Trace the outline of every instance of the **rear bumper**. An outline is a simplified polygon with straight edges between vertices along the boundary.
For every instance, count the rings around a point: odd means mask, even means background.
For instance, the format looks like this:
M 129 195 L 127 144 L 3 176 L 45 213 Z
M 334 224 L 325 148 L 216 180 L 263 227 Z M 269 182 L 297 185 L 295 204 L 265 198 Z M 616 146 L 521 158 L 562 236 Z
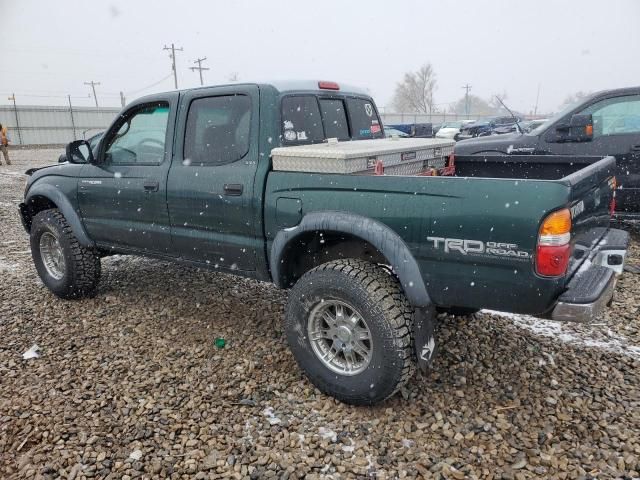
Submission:
M 615 285 L 615 272 L 605 267 L 594 265 L 571 281 L 568 290 L 559 297 L 558 301 L 551 314 L 553 320 L 588 323 L 596 319 L 612 301 Z
M 580 269 L 569 282 L 567 289 L 559 298 L 550 315 L 553 320 L 581 322 L 586 323 L 594 321 L 612 301 L 614 292 L 617 275 L 622 273 L 629 240 L 629 234 L 623 230 L 610 229 L 606 236 L 601 240 L 594 250 L 588 264 L 588 268 Z

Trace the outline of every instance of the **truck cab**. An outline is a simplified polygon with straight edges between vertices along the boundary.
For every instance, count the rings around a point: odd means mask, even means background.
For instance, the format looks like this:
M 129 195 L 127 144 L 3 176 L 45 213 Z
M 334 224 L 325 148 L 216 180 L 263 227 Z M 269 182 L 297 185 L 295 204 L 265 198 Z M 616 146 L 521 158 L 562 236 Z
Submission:
M 619 218 L 640 219 L 640 87 L 604 91 L 591 95 L 568 107 L 531 132 L 475 138 L 461 141 L 455 147 L 456 157 L 463 159 L 470 156 L 505 155 L 560 155 L 567 156 L 567 162 L 571 162 L 571 156 L 598 156 L 611 155 L 616 158 L 617 166 L 616 176 L 618 184 L 616 195 L 616 213 Z M 585 129 L 590 129 L 590 134 L 584 134 Z

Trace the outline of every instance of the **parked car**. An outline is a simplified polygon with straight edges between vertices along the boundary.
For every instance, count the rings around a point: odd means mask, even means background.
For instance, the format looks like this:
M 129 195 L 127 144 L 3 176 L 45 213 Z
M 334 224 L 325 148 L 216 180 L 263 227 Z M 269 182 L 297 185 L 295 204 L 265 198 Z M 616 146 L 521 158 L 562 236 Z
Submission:
M 410 380 L 416 366 L 425 367 L 434 354 L 435 308 L 468 310 L 487 308 L 564 320 L 589 321 L 599 314 L 612 299 L 616 274 L 622 270 L 628 239 L 626 232 L 610 228 L 608 214 L 613 198 L 615 159 L 576 158 L 572 163 L 536 156 L 505 169 L 504 157 L 481 162 L 478 157 L 458 164 L 464 177 L 361 175 L 274 170 L 270 156 L 273 147 L 307 148 L 331 138 L 343 139 L 342 147 L 368 141 L 373 152 L 384 132 L 374 101 L 362 90 L 329 82 L 288 82 L 284 84 L 237 84 L 148 95 L 129 104 L 106 130 L 95 156 L 87 140 L 72 141 L 66 148 L 67 162 L 31 171 L 19 211 L 30 241 L 35 268 L 44 284 L 58 297 L 72 299 L 95 295 L 100 277 L 102 257 L 116 253 L 149 256 L 271 282 L 290 290 L 283 324 L 287 341 L 299 366 L 318 389 L 347 403 L 372 405 L 391 396 Z M 416 152 L 409 141 L 398 143 L 401 160 L 415 160 Z
M 447 138 L 457 140 L 459 136 L 461 130 L 465 125 L 469 125 L 475 122 L 475 120 L 461 120 L 459 121 L 455 121 L 447 122 L 443 123 L 438 131 L 435 135 L 438 138 Z
M 433 125 L 430 123 L 411 123 L 409 124 L 398 124 L 390 125 L 390 127 L 405 133 L 410 137 L 423 138 L 434 138 L 433 129 Z
M 525 121 L 520 124 L 525 134 L 537 128 L 549 120 L 546 118 L 542 118 L 544 119 L 538 119 Z
M 455 148 L 456 159 L 479 155 L 529 155 L 533 154 L 548 155 L 567 155 L 566 162 L 573 162 L 572 156 L 591 155 L 595 156 L 612 155 L 617 159 L 617 171 L 616 216 L 622 219 L 640 219 L 640 87 L 601 91 L 594 94 L 568 107 L 538 127 L 524 134 L 514 134 L 468 140 L 458 143 Z
M 462 127 L 458 139 L 459 140 L 496 134 L 506 133 L 516 129 L 516 123 L 522 121 L 521 117 L 503 116 L 501 117 L 495 117 L 483 120 L 480 120 Z
M 397 137 L 404 138 L 409 137 L 409 134 L 392 127 L 384 127 L 385 137 Z

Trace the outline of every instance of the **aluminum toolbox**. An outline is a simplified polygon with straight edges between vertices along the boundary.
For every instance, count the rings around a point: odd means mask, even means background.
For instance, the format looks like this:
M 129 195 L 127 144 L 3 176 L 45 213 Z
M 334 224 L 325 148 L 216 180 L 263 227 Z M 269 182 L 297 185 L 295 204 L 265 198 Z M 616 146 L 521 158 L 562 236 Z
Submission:
M 381 161 L 386 175 L 414 175 L 431 168 L 440 170 L 445 168 L 449 156 L 453 151 L 455 142 L 451 140 L 426 138 L 387 138 L 383 139 L 336 142 L 308 145 L 274 148 L 271 153 L 274 170 L 320 173 L 361 174 L 373 174 L 377 162 Z

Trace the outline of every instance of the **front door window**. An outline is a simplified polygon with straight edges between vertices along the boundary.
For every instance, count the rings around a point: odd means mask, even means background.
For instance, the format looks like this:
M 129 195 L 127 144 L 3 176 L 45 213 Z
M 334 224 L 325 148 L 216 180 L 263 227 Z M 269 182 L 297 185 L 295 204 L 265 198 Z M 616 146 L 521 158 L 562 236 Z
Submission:
M 597 102 L 583 110 L 580 114 L 591 114 L 593 119 L 594 131 L 594 137 L 632 133 L 640 133 L 640 95 L 630 95 L 626 96 L 610 98 Z
M 144 105 L 125 117 L 116 132 L 109 141 L 106 149 L 105 158 L 108 163 L 119 165 L 147 165 L 160 164 L 164 160 L 166 136 L 169 111 L 169 105 L 163 102 L 150 105 Z

